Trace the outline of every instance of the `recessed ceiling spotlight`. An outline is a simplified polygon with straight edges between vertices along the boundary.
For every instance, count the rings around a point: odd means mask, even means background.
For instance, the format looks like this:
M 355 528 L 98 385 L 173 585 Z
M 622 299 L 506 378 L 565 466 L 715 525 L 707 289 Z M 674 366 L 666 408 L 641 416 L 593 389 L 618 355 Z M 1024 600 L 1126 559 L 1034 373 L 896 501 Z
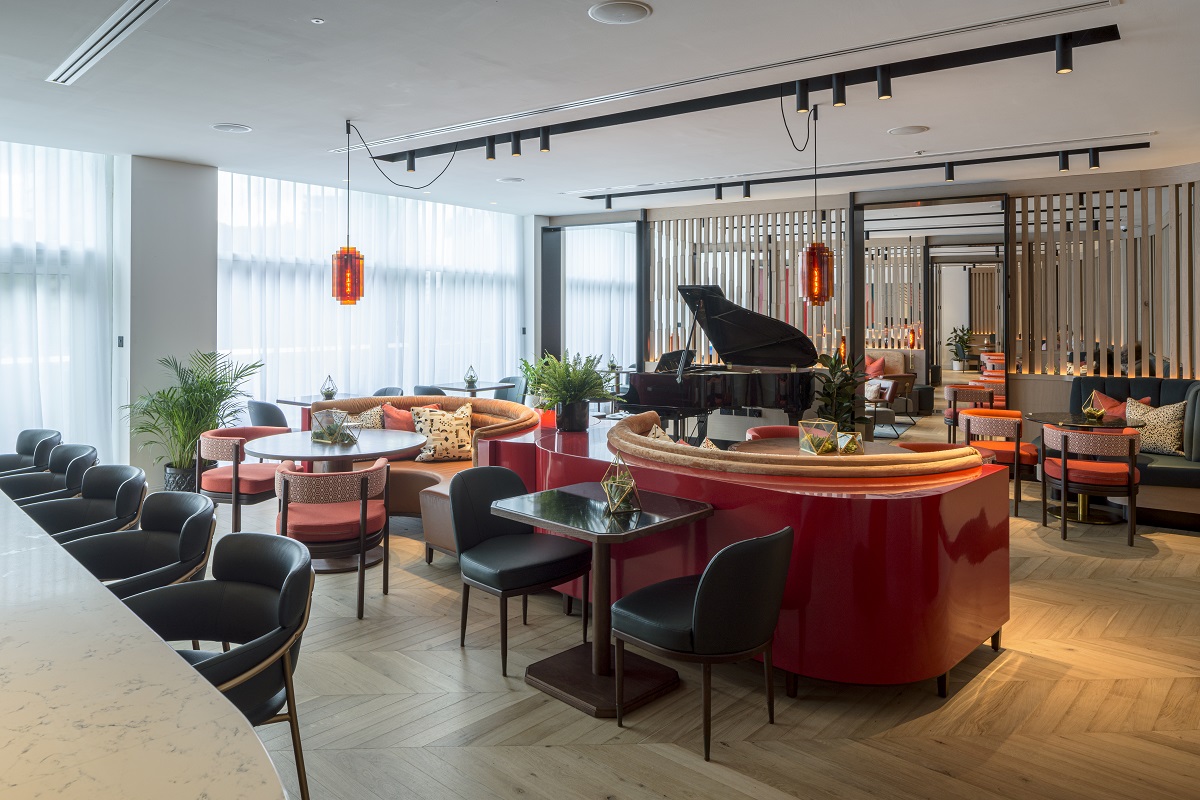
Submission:
M 252 128 L 248 125 L 232 123 L 220 123 L 211 125 L 212 129 L 220 132 L 241 134 L 251 132 Z
M 520 183 L 525 181 L 525 179 L 520 177 L 502 177 L 495 180 L 500 183 L 511 184 L 515 184 Z
M 588 12 L 589 17 L 599 22 L 607 24 L 632 24 L 643 20 L 652 14 L 652 7 L 646 3 L 635 0 L 608 0 L 593 5 Z
M 493 204 L 493 205 L 497 204 L 497 201 L 489 201 L 489 204 Z
M 918 125 L 911 125 L 892 128 L 887 131 L 888 134 L 901 136 L 906 135 L 912 135 L 924 133 L 930 130 L 930 126 Z
M 313 24 L 320 25 L 325 23 L 325 20 L 321 18 L 313 18 L 309 21 Z

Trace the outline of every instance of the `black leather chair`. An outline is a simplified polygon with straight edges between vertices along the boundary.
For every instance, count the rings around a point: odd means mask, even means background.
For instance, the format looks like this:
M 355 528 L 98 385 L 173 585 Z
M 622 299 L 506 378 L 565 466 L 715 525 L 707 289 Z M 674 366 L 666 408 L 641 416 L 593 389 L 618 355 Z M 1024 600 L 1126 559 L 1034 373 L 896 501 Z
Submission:
M 374 391 L 373 396 L 386 397 L 394 397 L 403 395 L 403 391 L 402 387 L 394 386 L 387 386 Z
M 44 471 L 47 467 L 50 453 L 54 447 L 61 443 L 61 434 L 57 431 L 46 429 L 27 429 L 19 433 L 16 442 L 16 453 L 0 454 L 0 475 L 10 475 L 28 472 Z
M 414 386 L 413 392 L 414 396 L 444 396 L 447 394 L 443 390 L 433 386 L 419 385 Z
M 146 490 L 146 476 L 142 469 L 128 465 L 97 465 L 85 471 L 79 497 L 51 500 L 30 504 L 22 508 L 41 527 L 61 543 L 72 541 L 93 535 L 112 532 L 132 527 L 136 522 Z
M 475 467 L 456 473 L 449 485 L 452 525 L 463 585 L 459 644 L 464 647 L 470 588 L 475 587 L 499 598 L 500 610 L 502 675 L 507 675 L 507 598 L 522 596 L 522 623 L 527 624 L 528 594 L 545 590 L 583 576 L 583 640 L 587 642 L 587 627 L 591 548 L 588 544 L 556 535 L 535 533 L 530 525 L 492 515 L 490 509 L 493 501 L 528 493 L 522 480 L 514 471 L 500 467 Z
M 309 799 L 292 676 L 299 653 L 301 638 L 308 622 L 315 576 L 307 549 L 300 543 L 282 536 L 254 533 L 239 533 L 226 535 L 213 550 L 212 579 L 166 586 L 128 597 L 125 604 L 166 641 L 200 640 L 235 644 L 227 651 L 179 650 L 179 654 L 220 690 L 255 726 L 285 721 L 289 722 L 302 798 Z
M 515 386 L 510 389 L 502 389 L 495 392 L 495 398 L 508 401 L 520 403 L 524 401 L 525 387 L 525 381 L 524 376 L 508 376 L 500 379 L 499 383 L 511 383 Z
M 701 575 L 671 579 L 637 590 L 612 604 L 612 629 L 616 642 L 616 709 L 618 726 L 623 726 L 624 646 L 628 642 L 659 656 L 702 664 L 704 759 L 709 761 L 711 722 L 711 664 L 740 661 L 763 653 L 769 722 L 774 723 L 774 692 L 771 645 L 783 597 L 793 543 L 793 529 L 789 526 L 773 534 L 728 545 L 715 555 Z
M 213 500 L 195 493 L 166 491 L 150 494 L 143 503 L 139 528 L 90 536 L 65 543 L 63 547 L 120 598 L 168 585 L 201 578 L 209 556 L 215 528 L 216 512 Z
M 271 427 L 290 428 L 285 414 L 281 408 L 275 404 L 263 401 L 249 400 L 247 404 L 251 427 Z
M 19 506 L 54 499 L 74 497 L 80 493 L 84 472 L 98 461 L 96 448 L 87 445 L 60 444 L 51 450 L 47 471 L 23 473 L 0 477 L 0 489 Z

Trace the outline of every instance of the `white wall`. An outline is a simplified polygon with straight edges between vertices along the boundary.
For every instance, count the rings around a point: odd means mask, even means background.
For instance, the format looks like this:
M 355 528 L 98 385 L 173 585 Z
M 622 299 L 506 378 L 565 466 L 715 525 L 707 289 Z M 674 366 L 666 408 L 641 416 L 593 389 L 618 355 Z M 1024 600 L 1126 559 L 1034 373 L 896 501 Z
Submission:
M 956 265 L 942 267 L 939 302 L 941 303 L 940 324 L 941 343 L 939 346 L 939 361 L 945 369 L 950 367 L 950 357 L 945 342 L 953 327 L 970 326 L 969 279 L 969 271 Z
M 125 347 L 117 350 L 114 369 L 120 406 L 141 393 L 166 386 L 170 381 L 157 360 L 170 354 L 182 359 L 195 350 L 215 350 L 217 341 L 217 170 L 212 167 L 135 156 L 116 159 L 114 182 L 114 301 L 117 335 L 125 337 Z M 129 443 L 128 462 L 146 469 L 152 488 L 162 487 L 162 469 L 153 463 L 157 453 L 149 450 L 138 452 L 136 440 Z M 128 422 L 121 416 L 122 440 L 129 441 Z

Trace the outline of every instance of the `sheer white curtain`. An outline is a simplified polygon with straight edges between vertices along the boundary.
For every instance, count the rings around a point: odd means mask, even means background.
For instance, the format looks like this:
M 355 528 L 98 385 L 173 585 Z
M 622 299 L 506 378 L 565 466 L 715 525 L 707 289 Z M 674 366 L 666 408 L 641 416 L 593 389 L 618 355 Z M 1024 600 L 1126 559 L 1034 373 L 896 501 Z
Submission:
M 218 344 L 241 360 L 262 359 L 265 368 L 247 390 L 261 400 L 315 393 L 328 374 L 342 391 L 364 393 L 395 384 L 410 392 L 414 385 L 460 380 L 470 365 L 484 381 L 515 374 L 520 356 L 522 306 L 522 225 L 517 216 L 389 196 L 350 192 L 352 229 L 349 242 L 365 255 L 365 292 L 356 306 L 340 306 L 332 297 L 331 259 L 335 250 L 346 243 L 345 190 L 221 172 L 219 176 L 218 243 Z
M 563 347 L 572 353 L 603 356 L 601 363 L 605 364 L 611 354 L 621 366 L 634 365 L 637 355 L 636 308 L 636 234 L 633 224 L 608 226 L 565 227 L 563 234 L 564 309 L 563 318 Z
M 0 419 L 0 452 L 11 452 L 17 432 L 25 428 L 45 427 L 61 431 L 65 442 L 93 444 L 105 460 L 115 453 L 112 380 L 113 314 L 111 232 L 111 158 L 103 155 L 0 142 L 0 383 L 6 395 Z

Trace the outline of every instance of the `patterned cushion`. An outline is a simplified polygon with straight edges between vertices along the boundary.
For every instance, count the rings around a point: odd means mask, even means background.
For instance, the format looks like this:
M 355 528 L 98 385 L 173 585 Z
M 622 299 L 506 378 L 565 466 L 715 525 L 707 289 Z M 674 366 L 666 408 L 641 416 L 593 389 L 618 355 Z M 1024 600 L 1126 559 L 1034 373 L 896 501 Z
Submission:
M 384 428 L 390 430 L 401 430 L 415 433 L 416 429 L 411 411 L 406 409 L 398 409 L 390 404 L 383 404 L 382 408 Z M 429 404 L 420 408 L 440 409 L 439 404 Z
M 1129 398 L 1126 403 L 1125 416 L 1127 420 L 1145 422 L 1144 427 L 1139 429 L 1141 436 L 1141 450 L 1150 453 L 1183 456 L 1183 432 L 1186 401 L 1155 408 L 1140 402 L 1133 398 Z
M 415 460 L 419 462 L 468 460 L 472 457 L 471 448 L 471 403 L 465 403 L 452 413 L 438 409 L 415 408 L 411 411 L 417 433 L 427 437 L 427 441 Z
M 867 380 L 864 386 L 864 396 L 866 401 L 876 401 L 880 399 L 881 395 L 881 385 L 878 379 Z
M 700 446 L 700 449 L 713 450 L 719 451 L 721 449 L 707 437 L 706 437 Z
M 368 409 L 356 415 L 350 413 L 347 417 L 347 423 L 360 425 L 363 429 L 381 429 L 384 427 L 383 422 L 383 410 L 382 405 Z
M 659 425 L 655 424 L 646 435 L 651 440 L 673 441 L 672 437 L 663 430 Z

